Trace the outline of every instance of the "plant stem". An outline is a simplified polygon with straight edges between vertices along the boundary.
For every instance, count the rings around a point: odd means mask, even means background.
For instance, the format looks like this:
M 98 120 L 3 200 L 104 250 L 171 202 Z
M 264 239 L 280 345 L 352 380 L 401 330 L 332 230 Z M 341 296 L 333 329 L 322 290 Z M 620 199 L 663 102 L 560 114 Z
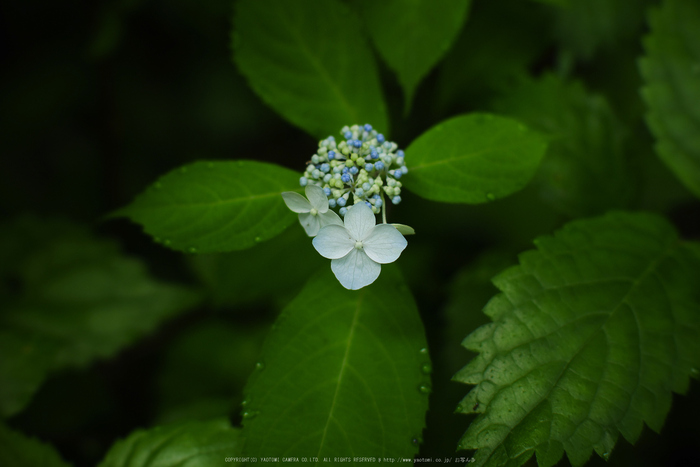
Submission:
M 382 203 L 382 215 L 383 223 L 386 224 L 386 204 L 384 198 L 384 194 L 383 190 L 380 190 L 381 197 Z

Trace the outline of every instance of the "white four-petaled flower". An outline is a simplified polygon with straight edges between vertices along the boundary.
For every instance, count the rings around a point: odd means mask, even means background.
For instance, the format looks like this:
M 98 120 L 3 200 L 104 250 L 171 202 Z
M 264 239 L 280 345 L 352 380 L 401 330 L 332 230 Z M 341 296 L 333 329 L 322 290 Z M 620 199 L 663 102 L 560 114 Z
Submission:
M 329 225 L 322 227 L 312 242 L 317 251 L 323 256 L 332 260 L 331 269 L 343 287 L 352 290 L 356 290 L 375 282 L 381 271 L 381 264 L 395 262 L 407 245 L 407 241 L 403 236 L 394 226 L 387 224 L 376 225 L 375 217 L 370 208 L 363 202 L 355 205 L 347 211 L 343 225 Z
M 322 188 L 316 185 L 308 184 L 305 190 L 308 200 L 296 192 L 283 192 L 282 195 L 287 207 L 294 212 L 299 214 L 299 221 L 304 228 L 308 236 L 312 237 L 318 234 L 320 228 L 329 225 L 335 225 L 342 226 L 343 224 L 339 216 L 333 211 L 329 209 L 329 204 L 328 199 Z

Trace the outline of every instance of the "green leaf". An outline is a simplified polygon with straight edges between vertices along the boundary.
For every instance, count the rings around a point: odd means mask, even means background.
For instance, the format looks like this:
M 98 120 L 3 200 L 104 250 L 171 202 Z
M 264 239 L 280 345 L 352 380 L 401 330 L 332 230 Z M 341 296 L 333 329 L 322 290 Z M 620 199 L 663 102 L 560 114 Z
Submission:
M 207 255 L 196 255 L 191 258 L 192 265 L 202 281 L 208 287 L 211 296 L 217 305 L 237 306 L 258 303 L 267 303 L 282 304 L 291 299 L 298 292 L 313 273 L 323 267 L 327 267 L 327 261 L 316 252 L 301 225 L 297 222 L 276 238 L 247 250 Z M 274 278 L 271 278 L 271 265 L 274 265 Z M 245 265 L 245 274 L 241 274 L 241 265 Z
M 503 117 L 487 114 L 470 114 L 452 118 L 435 126 L 423 134 L 406 149 L 406 160 L 409 173 L 402 181 L 406 188 L 423 197 L 435 201 L 478 204 L 504 197 L 523 188 L 534 174 L 547 146 L 543 138 L 516 121 Z
M 632 444 L 637 440 L 645 422 L 658 433 L 671 406 L 672 392 L 686 393 L 690 375 L 698 379 L 700 363 L 700 297 L 697 286 L 700 269 L 700 245 L 679 240 L 671 224 L 652 214 L 616 212 L 598 218 L 574 221 L 554 235 L 536 239 L 537 250 L 520 255 L 520 265 L 508 269 L 493 280 L 501 292 L 484 309 L 493 322 L 480 328 L 464 339 L 463 346 L 481 354 L 455 376 L 455 380 L 475 385 L 457 409 L 463 413 L 481 413 L 460 441 L 460 449 L 477 449 L 477 465 L 521 465 L 536 451 L 539 466 L 552 466 L 566 453 L 574 467 L 586 463 L 593 450 L 607 459 L 620 433 Z
M 633 184 L 624 151 L 622 126 L 603 96 L 587 92 L 579 82 L 567 83 L 553 75 L 547 75 L 536 81 L 523 81 L 502 98 L 495 102 L 494 107 L 499 112 L 510 115 L 549 136 L 550 142 L 547 154 L 543 161 L 538 177 L 542 182 L 542 197 L 556 209 L 573 217 L 580 217 L 600 214 L 612 208 L 622 208 L 627 206 L 633 193 Z
M 234 58 L 240 70 L 260 97 L 286 119 L 318 138 L 323 138 L 336 133 L 345 125 L 369 123 L 382 132 L 388 133 L 387 116 L 374 57 L 361 32 L 362 28 L 358 18 L 347 6 L 337 0 L 242 0 L 236 4 L 233 38 Z
M 423 327 L 413 298 L 394 266 L 385 265 L 379 278 L 374 284 L 358 291 L 345 290 L 328 270 L 312 278 L 298 296 L 283 310 L 264 345 L 260 361 L 246 388 L 243 417 L 244 455 L 259 456 L 315 456 L 319 458 L 342 456 L 397 457 L 412 458 L 417 452 L 425 419 L 430 389 L 430 364 Z
M 453 0 L 438 2 L 431 0 L 417 0 L 409 2 L 402 0 L 361 0 L 360 7 L 368 32 L 379 52 L 391 69 L 397 73 L 399 81 L 404 91 L 406 114 L 410 108 L 414 93 L 419 83 L 425 76 L 439 61 L 449 49 L 466 20 L 471 0 Z
M 280 233 L 297 218 L 284 204 L 281 192 L 298 190 L 300 174 L 277 165 L 252 161 L 229 161 L 225 162 L 197 162 L 174 170 L 163 176 L 135 199 L 133 203 L 117 211 L 111 216 L 126 216 L 143 225 L 145 231 L 164 245 L 173 249 L 193 253 L 221 252 L 244 249 L 274 237 Z
M 660 9 L 654 9 L 650 16 L 652 34 L 645 39 L 646 57 L 640 61 L 640 67 L 645 83 L 642 93 L 648 107 L 647 122 L 657 141 L 656 150 L 660 157 L 676 175 L 695 195 L 700 197 L 700 108 L 697 104 L 700 100 L 700 3 L 680 0 L 666 0 Z
M 590 60 L 600 49 L 619 47 L 622 42 L 636 40 L 644 22 L 644 7 L 650 0 L 570 0 L 555 10 L 554 29 L 554 34 L 565 50 L 571 52 L 582 60 Z
M 47 467 L 69 467 L 71 464 L 66 463 L 52 446 L 26 436 L 10 429 L 2 423 L 0 423 L 0 465 L 4 466 L 21 467 L 34 467 L 38 466 Z
M 3 237 L 18 239 L 12 245 L 19 245 L 18 253 L 11 257 L 15 264 L 4 263 L 0 275 L 2 279 L 13 277 L 21 293 L 8 297 L 0 317 L 1 355 L 0 360 L 0 415 L 9 416 L 21 410 L 45 378 L 49 370 L 86 365 L 98 358 L 110 357 L 129 344 L 152 331 L 163 321 L 192 306 L 200 300 L 199 294 L 187 288 L 159 282 L 149 276 L 144 265 L 138 260 L 123 256 L 114 242 L 95 239 L 87 230 L 71 224 L 26 218 L 2 227 Z
M 240 462 L 229 462 L 225 459 L 238 457 L 240 452 L 240 429 L 232 428 L 225 418 L 205 422 L 191 421 L 158 427 L 147 430 L 137 430 L 126 438 L 114 444 L 98 467 L 207 467 L 215 465 L 240 465 Z

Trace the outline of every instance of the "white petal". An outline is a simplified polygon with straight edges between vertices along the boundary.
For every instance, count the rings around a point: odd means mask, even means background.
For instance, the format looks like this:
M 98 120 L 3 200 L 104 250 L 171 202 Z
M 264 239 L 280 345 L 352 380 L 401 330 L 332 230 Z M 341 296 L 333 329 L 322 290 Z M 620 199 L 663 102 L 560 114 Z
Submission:
M 328 199 L 324 192 L 322 188 L 316 185 L 310 184 L 306 186 L 305 192 L 308 199 L 312 207 L 316 209 L 318 212 L 323 213 L 327 212 L 329 208 L 329 204 Z
M 344 223 L 345 227 L 357 241 L 364 238 L 375 225 L 376 223 L 375 217 L 371 209 L 363 202 L 361 202 L 351 207 L 346 213 Z
M 329 225 L 320 229 L 317 236 L 313 239 L 312 243 L 316 250 L 323 256 L 329 259 L 334 259 L 341 258 L 348 254 L 351 250 L 355 249 L 355 241 L 344 227 L 337 225 Z
M 329 209 L 328 211 L 318 216 L 320 220 L 321 227 L 328 225 L 335 225 L 344 226 L 343 222 L 338 215 L 334 211 Z
M 319 231 L 320 227 L 320 222 L 317 215 L 315 216 L 309 213 L 300 213 L 299 216 L 299 220 L 301 224 L 305 230 L 308 236 L 313 237 L 317 235 Z
M 331 269 L 343 287 L 352 290 L 357 290 L 374 282 L 378 277 L 381 271 L 381 265 L 373 261 L 361 250 L 353 248 L 346 256 L 340 259 L 334 259 L 331 263 Z
M 384 264 L 390 263 L 396 261 L 407 245 L 407 241 L 394 226 L 387 224 L 379 224 L 372 230 L 367 238 L 363 240 L 363 247 L 365 252 L 370 259 L 379 263 Z
M 309 201 L 299 194 L 295 192 L 284 192 L 280 194 L 282 194 L 284 201 L 288 208 L 294 212 L 299 213 L 306 213 L 310 212 L 312 206 Z

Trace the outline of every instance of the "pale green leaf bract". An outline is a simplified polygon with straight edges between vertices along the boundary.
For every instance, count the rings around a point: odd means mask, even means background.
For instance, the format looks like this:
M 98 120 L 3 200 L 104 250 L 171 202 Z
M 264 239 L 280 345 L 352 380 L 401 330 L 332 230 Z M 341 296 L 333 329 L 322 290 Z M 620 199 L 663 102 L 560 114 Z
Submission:
M 664 2 L 660 9 L 653 10 L 650 16 L 652 32 L 645 40 L 646 56 L 640 62 L 640 67 L 645 83 L 642 93 L 648 107 L 647 123 L 657 140 L 656 152 L 688 189 L 700 198 L 700 104 L 700 20 L 700 5 L 697 1 L 669 0 Z
M 406 162 L 409 172 L 402 180 L 404 186 L 420 196 L 435 201 L 476 204 L 483 203 L 504 197 L 523 188 L 533 176 L 546 149 L 546 139 L 515 120 L 490 114 L 470 114 L 452 118 L 433 127 L 416 139 L 406 150 Z
M 471 0 L 454 0 L 438 2 L 431 0 L 422 0 L 407 2 L 403 0 L 363 0 L 360 4 L 361 10 L 368 32 L 379 52 L 391 69 L 396 72 L 404 92 L 405 110 L 409 109 L 416 89 L 421 80 L 439 61 L 449 49 L 466 20 Z
M 215 465 L 240 465 L 239 461 L 226 461 L 226 458 L 237 458 L 240 453 L 240 429 L 231 427 L 227 419 L 216 419 L 209 421 L 190 421 L 161 426 L 147 430 L 137 430 L 124 439 L 114 444 L 98 467 L 207 467 Z
M 277 165 L 253 161 L 206 162 L 201 161 L 176 169 L 163 176 L 135 199 L 133 203 L 117 211 L 111 216 L 127 216 L 132 220 L 143 225 L 145 231 L 168 248 L 193 253 L 223 252 L 244 249 L 274 237 L 297 219 L 297 215 L 287 210 L 280 192 L 298 190 L 300 174 Z
M 424 425 L 430 389 L 430 362 L 426 346 L 425 333 L 414 300 L 394 265 L 384 265 L 380 276 L 375 283 L 358 291 L 345 290 L 328 269 L 312 278 L 296 298 L 282 311 L 264 345 L 259 363 L 246 388 L 243 415 L 244 456 L 318 457 L 320 463 L 324 457 L 396 457 L 411 458 L 417 453 Z
M 594 450 L 605 459 L 610 455 L 620 432 L 630 443 L 635 443 L 645 423 L 658 432 L 670 408 L 672 392 L 684 393 L 689 387 L 689 374 L 697 379 L 700 366 L 700 306 L 696 278 L 700 276 L 700 245 L 679 240 L 673 227 L 662 218 L 651 214 L 614 212 L 601 217 L 571 222 L 554 235 L 536 239 L 537 250 L 520 255 L 520 265 L 508 269 L 493 280 L 502 293 L 491 300 L 483 311 L 494 321 L 476 330 L 463 341 L 463 346 L 480 354 L 453 377 L 457 381 L 476 385 L 458 406 L 461 413 L 483 413 L 470 426 L 460 443 L 461 449 L 476 449 L 477 465 L 521 465 L 536 452 L 539 466 L 552 466 L 566 453 L 573 466 L 583 465 Z
M 234 58 L 240 70 L 248 79 L 251 86 L 260 97 L 286 119 L 318 138 L 334 135 L 345 125 L 369 123 L 384 134 L 388 134 L 388 122 L 377 70 L 373 55 L 363 35 L 360 21 L 346 5 L 337 0 L 245 0 L 237 2 L 234 20 L 233 43 Z
M 68 467 L 71 465 L 63 460 L 57 450 L 51 446 L 12 430 L 0 422 L 0 465 L 10 467 L 34 467 L 38 466 L 47 467 Z

